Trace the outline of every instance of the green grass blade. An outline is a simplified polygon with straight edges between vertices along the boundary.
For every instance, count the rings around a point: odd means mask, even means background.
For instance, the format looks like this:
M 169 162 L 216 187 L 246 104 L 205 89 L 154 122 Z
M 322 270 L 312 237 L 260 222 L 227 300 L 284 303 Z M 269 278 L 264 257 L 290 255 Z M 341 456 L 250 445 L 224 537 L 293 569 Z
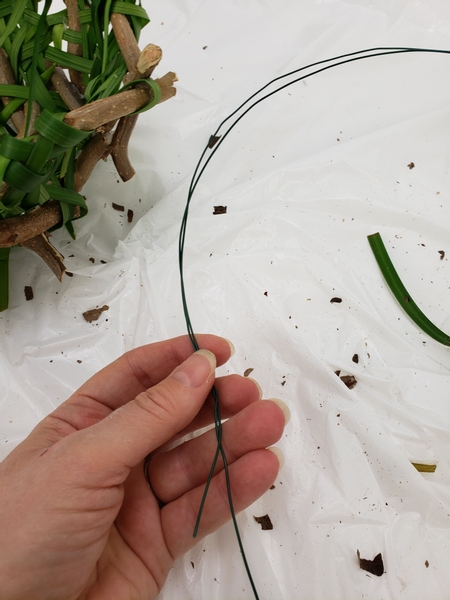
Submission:
M 24 99 L 27 100 L 29 97 L 29 88 L 23 86 L 17 85 L 0 84 L 0 96 L 6 96 Z
M 0 37 L 0 47 L 3 47 L 5 40 L 9 37 L 16 27 L 27 5 L 28 0 L 15 0 L 13 4 L 13 10 L 10 16 L 5 30 Z
M 398 302 L 405 312 L 421 330 L 435 340 L 446 346 L 450 346 L 450 337 L 433 324 L 425 315 L 417 305 L 403 284 L 398 275 L 389 256 L 379 233 L 376 233 L 368 236 L 369 243 L 385 280 Z
M 93 65 L 93 60 L 78 56 L 73 55 L 53 47 L 49 46 L 45 51 L 44 56 L 49 60 L 54 62 L 62 67 L 77 70 L 83 73 L 89 74 L 91 72 Z

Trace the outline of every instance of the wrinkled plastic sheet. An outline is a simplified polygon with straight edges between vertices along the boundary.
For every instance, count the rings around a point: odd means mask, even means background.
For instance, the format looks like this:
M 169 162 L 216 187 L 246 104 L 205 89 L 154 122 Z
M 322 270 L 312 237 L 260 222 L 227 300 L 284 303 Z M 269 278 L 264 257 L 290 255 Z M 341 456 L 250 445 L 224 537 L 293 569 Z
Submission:
M 367 235 L 379 231 L 410 294 L 437 325 L 450 331 L 449 198 L 450 56 L 410 54 L 369 59 L 333 69 L 294 85 L 264 101 L 240 121 L 208 165 L 193 197 L 187 231 L 185 261 L 186 289 L 194 330 L 224 335 L 233 341 L 238 351 L 221 373 L 252 371 L 267 396 L 286 400 L 293 416 L 279 445 L 287 461 L 272 489 L 237 519 L 261 599 L 448 599 L 449 590 L 450 463 L 449 350 L 424 335 L 399 308 L 381 276 L 367 241 Z M 450 49 L 450 5 L 443 0 L 264 1 L 143 0 L 152 20 L 140 42 L 161 45 L 165 57 L 155 76 L 174 69 L 179 78 L 177 97 L 141 116 L 129 150 L 137 175 L 128 183 L 119 182 L 111 161 L 99 164 L 84 190 L 91 214 L 76 224 L 77 241 L 60 230 L 51 239 L 64 255 L 72 276 L 59 283 L 37 257 L 22 248 L 12 252 L 10 309 L 0 316 L 1 457 L 14 448 L 37 422 L 68 397 L 85 380 L 129 348 L 185 333 L 177 260 L 178 235 L 189 183 L 200 153 L 220 122 L 267 81 L 309 63 L 368 47 L 401 45 Z M 231 524 L 200 543 L 175 565 L 160 598 L 252 599 Z M 369 560 L 381 552 L 386 572 L 379 578 L 360 569 L 356 551 Z M 81 313 L 105 304 L 109 307 L 96 322 L 87 323 Z M 435 474 L 420 474 L 410 462 L 437 464 Z M 274 530 L 263 531 L 253 517 L 269 514 Z M 334 372 L 356 377 L 357 385 L 350 390 Z M 35 299 L 26 302 L 23 286 L 32 285 Z M 227 206 L 227 214 L 212 215 L 216 205 Z M 112 202 L 125 205 L 125 213 L 114 211 Z M 135 213 L 131 224 L 125 215 L 129 208 Z

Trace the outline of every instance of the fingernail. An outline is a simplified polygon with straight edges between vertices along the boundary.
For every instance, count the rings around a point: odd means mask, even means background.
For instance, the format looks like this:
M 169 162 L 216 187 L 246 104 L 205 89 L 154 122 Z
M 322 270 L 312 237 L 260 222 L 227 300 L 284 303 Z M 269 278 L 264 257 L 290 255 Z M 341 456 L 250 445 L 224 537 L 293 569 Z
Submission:
M 261 399 L 263 394 L 262 389 L 258 382 L 254 379 L 250 377 L 245 378 L 253 382 L 257 388 L 259 392 L 259 399 Z
M 235 353 L 235 348 L 232 342 L 226 338 L 222 338 L 229 344 L 231 355 L 230 353 L 230 357 L 234 355 Z
M 274 453 L 277 457 L 279 462 L 280 468 L 280 469 L 284 466 L 285 462 L 285 460 L 283 452 L 277 447 L 269 447 L 267 449 Z
M 273 398 L 269 399 L 279 406 L 283 413 L 285 418 L 285 423 L 286 425 L 289 421 L 291 417 L 291 413 L 289 408 L 285 402 L 279 399 Z
M 214 372 L 216 367 L 216 358 L 213 353 L 205 349 L 202 349 L 197 351 L 193 354 L 173 372 L 171 376 L 180 383 L 185 386 L 195 388 L 204 384 Z

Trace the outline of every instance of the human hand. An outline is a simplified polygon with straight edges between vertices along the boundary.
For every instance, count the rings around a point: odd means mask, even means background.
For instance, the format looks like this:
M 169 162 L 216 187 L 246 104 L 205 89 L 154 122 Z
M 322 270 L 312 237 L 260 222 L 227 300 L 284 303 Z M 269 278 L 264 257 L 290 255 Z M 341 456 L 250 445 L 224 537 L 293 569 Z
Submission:
M 167 451 L 168 444 L 213 422 L 213 400 L 210 392 L 215 378 L 214 369 L 229 360 L 231 349 L 227 340 L 211 335 L 198 335 L 198 341 L 203 350 L 193 354 L 189 338 L 183 337 L 141 347 L 127 353 L 86 382 L 75 394 L 41 422 L 32 432 L 0 465 L 0 521 L 1 541 L 0 564 L 0 600 L 147 600 L 156 598 L 175 560 L 230 518 L 223 468 L 219 464 L 209 490 L 197 539 L 191 536 L 216 445 L 215 434 L 213 430 Z M 260 388 L 250 379 L 232 374 L 215 380 L 220 395 L 222 418 L 230 418 L 223 426 L 223 445 L 228 459 L 235 512 L 245 509 L 267 490 L 275 479 L 279 468 L 278 456 L 266 448 L 281 438 L 286 416 L 275 401 L 260 401 Z M 143 474 L 143 459 L 152 452 L 148 470 L 151 491 Z

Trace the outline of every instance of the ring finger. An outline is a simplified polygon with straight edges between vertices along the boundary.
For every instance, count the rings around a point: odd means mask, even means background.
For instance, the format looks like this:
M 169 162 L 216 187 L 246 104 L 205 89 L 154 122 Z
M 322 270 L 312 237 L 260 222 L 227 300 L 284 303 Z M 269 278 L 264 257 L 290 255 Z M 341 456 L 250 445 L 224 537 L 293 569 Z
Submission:
M 217 446 L 216 430 L 210 430 L 204 434 L 180 445 L 169 451 L 158 454 L 150 462 L 148 466 L 148 474 L 154 494 L 164 503 L 169 503 L 182 495 L 191 489 L 203 484 L 207 478 L 211 467 L 211 463 Z M 223 424 L 222 444 L 229 464 L 251 451 L 268 447 L 279 440 L 287 420 L 288 409 L 282 402 L 278 401 L 262 401 L 250 404 Z M 216 466 L 215 473 L 222 469 L 221 460 Z

